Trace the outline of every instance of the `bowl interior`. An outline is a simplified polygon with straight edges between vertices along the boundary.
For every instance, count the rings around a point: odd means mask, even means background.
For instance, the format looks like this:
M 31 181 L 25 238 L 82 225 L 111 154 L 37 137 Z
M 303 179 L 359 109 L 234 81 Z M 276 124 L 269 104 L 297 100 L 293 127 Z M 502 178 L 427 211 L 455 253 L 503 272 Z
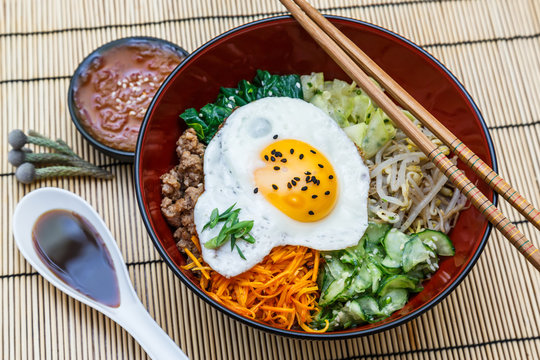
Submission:
M 160 176 L 176 164 L 175 142 L 186 126 L 178 117 L 187 107 L 199 108 L 215 99 L 221 86 L 234 87 L 240 79 L 252 79 L 258 68 L 278 74 L 324 72 L 326 80 L 336 78 L 350 82 L 349 78 L 294 20 L 288 17 L 263 20 L 235 29 L 215 39 L 195 52 L 178 67 L 160 89 L 148 111 L 137 148 L 135 176 L 140 207 L 147 227 L 158 249 L 176 274 L 205 300 L 221 308 L 198 288 L 190 272 L 179 269 L 186 261 L 177 249 L 170 229 L 160 212 Z M 494 162 L 489 136 L 477 109 L 459 83 L 437 61 L 408 41 L 390 32 L 372 25 L 349 19 L 331 17 L 331 21 L 339 28 L 479 156 L 491 166 Z M 277 330 L 278 333 L 295 336 L 330 337 L 356 336 L 382 330 L 401 323 L 429 308 L 449 293 L 472 267 L 484 245 L 489 231 L 488 222 L 472 207 L 463 212 L 451 234 L 456 250 L 455 257 L 441 259 L 440 268 L 432 278 L 424 283 L 425 289 L 413 297 L 405 307 L 384 321 L 348 330 L 320 335 L 309 335 L 303 332 Z M 267 330 L 274 329 L 222 309 L 238 319 Z M 481 180 L 477 185 L 490 199 L 494 194 Z M 478 178 L 469 169 L 460 164 L 474 184 Z

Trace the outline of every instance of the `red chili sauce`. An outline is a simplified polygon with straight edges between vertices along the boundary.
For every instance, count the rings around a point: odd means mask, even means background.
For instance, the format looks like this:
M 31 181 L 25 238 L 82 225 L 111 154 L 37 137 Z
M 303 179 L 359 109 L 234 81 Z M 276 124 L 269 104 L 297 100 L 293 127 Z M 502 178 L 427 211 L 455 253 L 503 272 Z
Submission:
M 107 49 L 93 59 L 87 69 L 83 70 L 75 83 L 74 92 L 74 100 L 83 126 L 95 139 L 107 146 L 120 150 L 131 152 L 135 150 L 137 138 L 143 118 L 152 98 L 163 81 L 182 60 L 183 56 L 167 45 L 157 45 L 149 41 L 138 40 L 133 41 Z

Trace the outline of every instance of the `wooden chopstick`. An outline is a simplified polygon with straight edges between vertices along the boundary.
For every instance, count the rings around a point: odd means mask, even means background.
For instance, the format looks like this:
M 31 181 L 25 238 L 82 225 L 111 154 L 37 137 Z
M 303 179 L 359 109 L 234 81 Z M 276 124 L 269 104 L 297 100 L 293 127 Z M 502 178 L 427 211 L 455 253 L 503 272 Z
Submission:
M 299 23 L 325 51 L 376 104 L 381 107 L 384 111 L 394 122 L 426 155 L 436 166 L 471 202 L 526 258 L 540 272 L 540 252 L 503 214 L 454 164 L 408 119 L 397 105 L 382 91 L 375 84 L 370 78 L 339 45 L 291 0 L 279 0 L 287 8 Z
M 426 109 L 370 58 L 357 46 L 319 12 L 305 0 L 293 0 L 297 5 L 331 37 L 350 55 L 363 70 L 371 76 L 396 100 L 419 120 L 445 144 L 469 167 L 493 189 L 505 199 L 529 221 L 538 229 L 540 229 L 540 212 L 522 196 L 507 182 L 495 172 Z

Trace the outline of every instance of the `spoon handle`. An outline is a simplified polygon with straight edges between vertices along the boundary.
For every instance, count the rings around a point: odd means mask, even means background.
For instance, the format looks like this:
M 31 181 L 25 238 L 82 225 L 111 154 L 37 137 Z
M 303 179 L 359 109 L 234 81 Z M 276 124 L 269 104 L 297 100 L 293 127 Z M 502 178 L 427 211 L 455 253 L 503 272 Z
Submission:
M 137 300 L 121 306 L 121 311 L 115 317 L 115 321 L 131 334 L 135 340 L 139 343 L 151 359 L 156 360 L 167 359 L 190 360 L 172 339 L 163 330 L 150 315 L 141 303 Z

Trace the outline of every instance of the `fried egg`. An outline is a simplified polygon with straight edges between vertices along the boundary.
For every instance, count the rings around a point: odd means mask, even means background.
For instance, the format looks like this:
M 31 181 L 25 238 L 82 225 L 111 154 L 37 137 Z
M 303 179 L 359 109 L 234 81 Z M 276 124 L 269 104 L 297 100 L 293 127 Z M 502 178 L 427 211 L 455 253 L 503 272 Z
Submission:
M 203 259 L 210 267 L 224 276 L 231 277 L 245 272 L 261 261 L 274 247 L 282 245 L 300 245 L 319 250 L 336 250 L 356 245 L 364 233 L 368 223 L 367 202 L 369 183 L 369 173 L 355 145 L 328 115 L 313 105 L 299 99 L 285 98 L 264 98 L 240 107 L 231 114 L 207 147 L 204 156 L 204 174 L 205 190 L 196 203 L 194 217 L 200 243 L 204 244 L 218 235 L 222 225 L 209 229 L 202 229 L 209 222 L 212 211 L 217 208 L 221 214 L 232 205 L 240 209 L 238 220 L 254 220 L 253 227 L 250 232 L 255 240 L 253 244 L 240 240 L 236 242 L 245 259 L 227 243 L 215 250 L 201 246 Z

